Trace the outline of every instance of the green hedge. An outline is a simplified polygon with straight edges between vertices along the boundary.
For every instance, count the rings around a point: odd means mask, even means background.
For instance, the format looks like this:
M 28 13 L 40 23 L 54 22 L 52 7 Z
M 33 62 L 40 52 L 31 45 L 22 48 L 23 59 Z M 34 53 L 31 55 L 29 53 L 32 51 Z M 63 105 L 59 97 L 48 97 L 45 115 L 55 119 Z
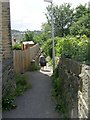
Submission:
M 61 37 L 55 37 L 54 42 L 55 40 L 55 56 L 62 57 L 60 56 L 64 57 L 67 57 L 81 62 L 90 61 L 89 58 L 90 60 L 89 56 L 90 52 L 89 48 L 90 50 L 90 43 L 89 41 L 90 39 L 85 36 L 87 35 L 82 35 L 84 36 L 78 36 L 74 37 L 72 36 L 68 36 L 60 38 Z M 47 41 L 42 47 L 44 52 L 47 56 L 49 55 L 52 59 L 52 40 L 50 39 L 48 40 Z

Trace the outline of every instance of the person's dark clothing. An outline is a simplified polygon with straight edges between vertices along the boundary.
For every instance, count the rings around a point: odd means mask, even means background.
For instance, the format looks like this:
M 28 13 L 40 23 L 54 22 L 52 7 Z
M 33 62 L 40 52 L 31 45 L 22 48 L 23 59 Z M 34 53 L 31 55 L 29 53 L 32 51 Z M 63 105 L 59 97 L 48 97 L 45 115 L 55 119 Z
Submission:
M 40 60 L 39 60 L 41 67 L 47 66 L 46 65 L 46 60 L 44 56 L 40 56 Z

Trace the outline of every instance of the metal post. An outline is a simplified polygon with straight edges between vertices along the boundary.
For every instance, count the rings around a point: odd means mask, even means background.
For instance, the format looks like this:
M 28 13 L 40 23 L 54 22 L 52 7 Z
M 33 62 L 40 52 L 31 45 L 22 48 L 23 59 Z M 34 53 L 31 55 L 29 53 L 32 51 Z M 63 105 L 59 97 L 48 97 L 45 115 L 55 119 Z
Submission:
M 52 13 L 51 18 L 51 27 L 52 31 L 51 29 L 52 33 L 52 59 L 53 69 L 53 73 L 55 69 L 55 56 L 54 43 L 54 26 L 53 13 L 53 4 L 52 0 L 45 0 L 43 1 L 51 3 L 51 15 Z

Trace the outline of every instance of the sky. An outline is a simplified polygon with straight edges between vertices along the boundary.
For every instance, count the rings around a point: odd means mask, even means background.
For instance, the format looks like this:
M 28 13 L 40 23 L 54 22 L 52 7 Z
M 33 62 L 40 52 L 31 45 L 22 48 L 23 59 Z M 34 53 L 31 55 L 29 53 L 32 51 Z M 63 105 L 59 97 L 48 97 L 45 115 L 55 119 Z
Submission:
M 50 3 L 44 2 L 44 0 L 10 0 L 10 6 L 11 22 L 11 28 L 14 29 L 22 31 L 27 30 L 27 29 L 32 31 L 35 30 L 41 30 L 41 26 L 43 22 L 44 23 L 47 21 L 45 16 L 46 8 Z M 89 0 L 79 0 L 81 1 L 77 0 L 53 0 L 53 3 L 57 5 L 60 5 L 64 3 L 71 3 L 73 7 L 77 6 L 77 5 L 81 4 L 85 5 L 84 4 L 89 2 Z

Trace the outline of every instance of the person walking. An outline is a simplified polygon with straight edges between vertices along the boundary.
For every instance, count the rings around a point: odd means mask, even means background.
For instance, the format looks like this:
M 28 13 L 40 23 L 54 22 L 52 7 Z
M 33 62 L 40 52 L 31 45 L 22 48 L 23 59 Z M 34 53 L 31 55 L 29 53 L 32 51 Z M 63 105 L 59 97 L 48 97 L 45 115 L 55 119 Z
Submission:
M 47 63 L 45 58 L 42 54 L 39 59 L 39 62 L 42 70 L 44 70 L 44 66 L 46 66 L 46 62 Z

